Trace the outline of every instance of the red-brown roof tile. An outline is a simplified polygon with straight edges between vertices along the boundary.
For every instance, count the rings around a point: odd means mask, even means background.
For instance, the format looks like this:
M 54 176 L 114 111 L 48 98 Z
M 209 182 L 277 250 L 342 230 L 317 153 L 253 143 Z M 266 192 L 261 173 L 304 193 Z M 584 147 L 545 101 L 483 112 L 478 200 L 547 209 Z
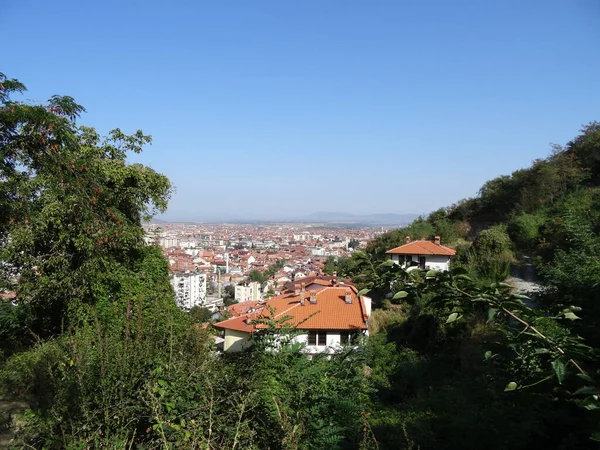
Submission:
M 266 307 L 259 311 L 223 321 L 214 325 L 219 328 L 245 331 L 251 333 L 265 326 L 252 323 L 256 319 L 267 319 L 271 318 L 277 320 L 288 319 L 277 326 L 293 327 L 306 330 L 312 329 L 363 330 L 367 328 L 367 313 L 363 297 L 358 297 L 356 287 L 345 285 L 332 287 L 326 287 L 317 291 L 307 291 L 298 295 L 289 292 L 270 299 L 265 303 Z M 348 291 L 351 295 L 351 303 L 345 303 L 345 295 Z M 316 295 L 316 303 L 310 303 L 310 294 Z
M 433 242 L 425 240 L 418 240 L 403 245 L 387 251 L 387 254 L 419 255 L 434 255 L 453 256 L 456 254 L 455 250 L 449 248 L 441 245 L 436 244 Z

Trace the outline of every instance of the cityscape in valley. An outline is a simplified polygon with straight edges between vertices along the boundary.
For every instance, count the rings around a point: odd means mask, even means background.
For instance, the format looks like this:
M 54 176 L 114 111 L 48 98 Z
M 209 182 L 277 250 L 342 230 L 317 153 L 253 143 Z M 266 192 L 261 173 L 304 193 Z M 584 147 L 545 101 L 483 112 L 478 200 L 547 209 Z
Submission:
M 321 224 L 216 224 L 162 223 L 146 225 L 146 242 L 160 246 L 169 262 L 174 287 L 179 304 L 187 309 L 197 306 L 207 307 L 214 310 L 224 306 L 222 295 L 226 286 L 241 286 L 235 290 L 235 301 L 260 300 L 265 295 L 277 295 L 288 282 L 324 274 L 327 257 L 349 256 L 357 249 L 366 247 L 368 241 L 385 232 L 383 227 L 356 228 L 342 227 L 331 227 Z M 252 291 L 252 279 L 248 278 L 254 272 L 262 273 L 278 263 L 282 266 L 257 288 Z
M 322 224 L 225 224 L 164 223 L 145 225 L 145 243 L 160 247 L 169 265 L 170 279 L 177 305 L 188 312 L 200 308 L 208 312 L 215 329 L 222 332 L 215 335 L 215 348 L 220 351 L 239 352 L 251 345 L 254 334 L 261 332 L 254 321 L 270 317 L 275 318 L 284 314 L 289 316 L 277 328 L 292 326 L 299 332 L 292 340 L 304 344 L 303 352 L 314 355 L 339 351 L 343 346 L 357 341 L 359 335 L 368 336 L 373 299 L 360 292 L 350 278 L 339 277 L 335 269 L 340 259 L 351 260 L 355 252 L 364 251 L 369 243 L 391 231 L 383 228 L 329 226 Z M 440 235 L 432 241 L 424 239 L 413 240 L 407 235 L 403 245 L 387 250 L 389 261 L 409 271 L 416 269 L 449 271 L 451 257 L 456 254 L 455 250 L 441 245 Z

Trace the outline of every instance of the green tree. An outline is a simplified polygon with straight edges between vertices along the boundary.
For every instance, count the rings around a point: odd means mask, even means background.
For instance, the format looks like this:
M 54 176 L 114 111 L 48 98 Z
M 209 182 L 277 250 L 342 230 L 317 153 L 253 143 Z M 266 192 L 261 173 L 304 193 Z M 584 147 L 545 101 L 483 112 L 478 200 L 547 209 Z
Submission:
M 509 275 L 511 264 L 514 258 L 512 250 L 512 243 L 504 225 L 495 225 L 481 232 L 478 236 L 473 245 L 467 252 L 467 260 L 473 271 L 486 280 L 490 280 L 499 282 L 504 280 Z
M 224 305 L 226 306 L 230 306 L 234 304 L 239 303 L 235 299 L 235 287 L 233 284 L 229 284 L 224 287 L 223 293 L 224 293 L 223 297 Z
M 190 309 L 189 314 L 193 323 L 205 323 L 209 321 L 212 315 L 212 311 L 205 307 L 195 306 Z
M 385 252 L 398 246 L 403 245 L 407 236 L 413 240 L 426 239 L 433 239 L 435 236 L 435 227 L 428 221 L 421 216 L 408 226 L 392 230 L 379 236 L 368 243 L 366 251 L 375 257 L 381 259 L 385 258 Z
M 333 273 L 337 271 L 337 264 L 336 257 L 332 256 L 328 256 L 325 262 L 323 272 L 329 275 L 333 275 Z
M 269 277 L 266 275 L 255 269 L 251 271 L 248 275 L 248 280 L 253 282 L 257 282 L 261 284 L 263 284 Z
M 359 241 L 355 239 L 351 239 L 348 244 L 348 248 L 355 249 L 360 245 Z
M 229 284 L 225 286 L 223 290 L 224 295 L 222 296 L 226 299 L 233 299 L 235 296 L 235 287 L 233 284 Z
M 128 136 L 117 128 L 102 139 L 94 129 L 77 125 L 76 120 L 84 109 L 70 97 L 53 96 L 45 105 L 33 105 L 13 100 L 10 95 L 26 90 L 23 85 L 0 74 L 0 238 L 2 242 L 0 257 L 0 281 L 4 286 L 17 291 L 19 306 L 27 310 L 28 326 L 37 336 L 54 334 L 66 325 L 67 310 L 82 303 L 95 304 L 101 301 L 123 301 L 134 293 L 138 271 L 146 269 L 139 263 L 150 255 L 143 242 L 142 221 L 150 218 L 154 211 L 164 211 L 172 188 L 167 178 L 140 164 L 126 164 L 126 157 L 129 152 L 139 153 L 152 139 L 140 131 Z M 168 281 L 164 277 L 154 281 L 161 284 L 160 290 L 167 290 Z
M 589 183 L 596 186 L 600 185 L 600 122 L 593 121 L 583 127 L 580 134 L 566 145 L 566 155 L 573 155 L 577 160 L 581 168 L 589 173 Z
M 546 220 L 546 218 L 542 213 L 532 214 L 523 213 L 512 218 L 508 223 L 507 230 L 510 236 L 511 240 L 517 244 L 519 248 L 526 250 L 535 248 L 539 243 L 541 237 L 540 232 L 542 227 Z

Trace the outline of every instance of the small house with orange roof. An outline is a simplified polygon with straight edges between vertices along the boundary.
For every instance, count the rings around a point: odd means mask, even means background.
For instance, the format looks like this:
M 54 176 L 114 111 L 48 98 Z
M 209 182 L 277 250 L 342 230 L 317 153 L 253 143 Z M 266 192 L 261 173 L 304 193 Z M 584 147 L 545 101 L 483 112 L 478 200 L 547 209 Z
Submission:
M 359 295 L 356 287 L 334 281 L 315 290 L 297 289 L 292 291 L 288 289 L 251 309 L 247 313 L 213 324 L 216 328 L 224 331 L 224 351 L 234 352 L 243 350 L 249 343 L 251 336 L 267 328 L 264 321 L 272 321 L 278 329 L 295 329 L 298 333 L 293 338 L 294 342 L 304 344 L 304 351 L 309 354 L 332 353 L 351 343 L 354 337 L 360 335 L 368 335 L 368 321 L 371 314 L 371 298 Z
M 419 240 L 411 241 L 409 236 L 407 236 L 403 245 L 387 251 L 386 253 L 390 255 L 392 261 L 401 265 L 406 266 L 413 262 L 418 264 L 412 267 L 418 267 L 422 269 L 429 269 L 441 271 L 447 271 L 450 267 L 450 259 L 456 254 L 455 250 L 441 245 L 440 237 L 436 236 L 434 242 L 426 240 Z

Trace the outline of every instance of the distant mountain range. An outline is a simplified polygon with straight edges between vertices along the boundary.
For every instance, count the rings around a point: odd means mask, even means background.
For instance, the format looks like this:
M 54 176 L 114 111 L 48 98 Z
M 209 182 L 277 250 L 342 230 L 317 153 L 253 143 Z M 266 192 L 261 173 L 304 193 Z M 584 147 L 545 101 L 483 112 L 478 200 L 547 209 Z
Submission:
M 340 223 L 358 223 L 372 225 L 406 225 L 415 220 L 418 216 L 418 214 L 368 214 L 364 215 L 347 213 L 333 212 L 318 212 L 307 216 L 307 220 L 311 222 Z
M 419 216 L 418 214 L 356 214 L 337 212 L 319 212 L 308 215 L 295 218 L 290 218 L 280 219 L 267 217 L 260 219 L 229 218 L 193 221 L 167 220 L 163 218 L 153 218 L 152 223 L 160 224 L 169 223 L 274 223 L 313 223 L 347 225 L 380 226 L 403 226 L 409 224 Z

